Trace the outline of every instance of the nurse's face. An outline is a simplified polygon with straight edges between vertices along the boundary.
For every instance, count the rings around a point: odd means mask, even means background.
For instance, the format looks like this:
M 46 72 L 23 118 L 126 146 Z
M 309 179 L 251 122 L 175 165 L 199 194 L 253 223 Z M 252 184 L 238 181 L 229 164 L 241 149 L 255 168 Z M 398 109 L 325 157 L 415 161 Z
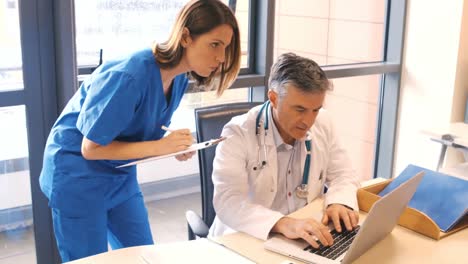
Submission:
M 225 56 L 226 48 L 230 45 L 233 35 L 233 31 L 230 25 L 223 24 L 202 35 L 191 37 L 187 29 L 183 32 L 187 35 L 182 39 L 182 44 L 185 49 L 184 58 L 185 56 L 185 61 L 188 67 L 188 71 L 193 71 L 204 78 L 210 76 L 213 72 L 217 71 L 220 66 L 225 60 Z
M 285 143 L 292 144 L 295 140 L 300 139 L 305 137 L 308 130 L 312 127 L 321 108 L 324 102 L 326 92 L 317 92 L 311 93 L 303 92 L 293 85 L 287 83 L 286 87 L 287 91 L 286 95 L 280 96 L 275 92 L 271 90 L 268 92 L 268 96 L 271 102 L 273 109 L 273 118 L 281 136 Z

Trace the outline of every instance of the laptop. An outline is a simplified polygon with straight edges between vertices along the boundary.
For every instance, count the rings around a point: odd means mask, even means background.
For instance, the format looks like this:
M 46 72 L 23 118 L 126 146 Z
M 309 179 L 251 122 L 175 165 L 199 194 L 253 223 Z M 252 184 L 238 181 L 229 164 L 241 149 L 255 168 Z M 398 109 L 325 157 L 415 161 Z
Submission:
M 334 244 L 330 247 L 326 247 L 320 246 L 318 250 L 312 247 L 302 239 L 294 240 L 289 239 L 279 234 L 274 235 L 264 243 L 264 247 L 268 250 L 296 259 L 306 263 L 351 263 L 363 254 L 378 242 L 387 236 L 397 224 L 400 216 L 415 192 L 425 172 L 420 172 L 395 189 L 379 199 L 372 207 L 363 223 L 351 231 L 345 231 L 345 228 L 340 234 L 332 229 L 331 233 L 334 239 Z

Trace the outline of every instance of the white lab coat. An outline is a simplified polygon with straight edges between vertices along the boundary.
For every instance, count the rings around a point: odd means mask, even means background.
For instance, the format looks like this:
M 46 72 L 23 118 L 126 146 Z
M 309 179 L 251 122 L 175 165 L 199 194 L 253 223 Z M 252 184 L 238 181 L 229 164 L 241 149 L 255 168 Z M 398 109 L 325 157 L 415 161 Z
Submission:
M 217 215 L 210 229 L 210 236 L 218 236 L 235 231 L 244 232 L 260 239 L 266 240 L 272 227 L 284 215 L 270 209 L 277 191 L 277 153 L 272 130 L 270 129 L 265 139 L 267 150 L 267 166 L 260 170 L 252 169 L 259 163 L 257 137 L 255 133 L 255 120 L 261 106 L 257 106 L 244 115 L 235 117 L 224 127 L 222 135 L 229 138 L 218 145 L 213 165 L 213 174 L 214 192 L 213 203 Z M 310 131 L 309 135 L 312 141 L 312 154 L 308 186 L 309 190 L 308 203 L 320 196 L 326 182 L 328 190 L 325 196 L 324 206 L 335 203 L 344 204 L 358 211 L 356 193 L 359 183 L 345 151 L 338 142 L 330 120 L 325 111 L 321 110 L 316 120 Z M 301 164 L 305 164 L 306 148 L 302 143 Z M 263 152 L 263 146 L 259 149 Z M 259 131 L 263 133 L 263 128 Z

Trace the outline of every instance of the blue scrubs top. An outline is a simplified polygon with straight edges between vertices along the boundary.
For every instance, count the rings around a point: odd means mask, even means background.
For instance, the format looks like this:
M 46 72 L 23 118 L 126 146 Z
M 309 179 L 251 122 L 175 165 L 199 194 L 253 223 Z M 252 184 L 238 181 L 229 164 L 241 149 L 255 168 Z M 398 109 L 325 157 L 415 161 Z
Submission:
M 136 166 L 121 168 L 115 168 L 130 161 L 128 160 L 85 160 L 80 152 L 83 136 L 101 145 L 106 145 L 115 140 L 129 142 L 156 140 L 161 139 L 166 132 L 161 129 L 162 125 L 169 126 L 172 115 L 178 106 L 188 85 L 188 79 L 184 73 L 174 78 L 169 99 L 164 95 L 159 66 L 156 62 L 151 49 L 145 49 L 125 58 L 107 62 L 102 65 L 86 80 L 68 103 L 51 130 L 46 144 L 40 182 L 41 189 L 49 199 L 49 206 L 61 209 L 70 209 L 76 212 L 81 210 L 106 209 L 102 206 L 112 208 L 112 204 L 103 205 L 96 200 L 111 201 L 117 205 L 140 191 L 136 178 Z

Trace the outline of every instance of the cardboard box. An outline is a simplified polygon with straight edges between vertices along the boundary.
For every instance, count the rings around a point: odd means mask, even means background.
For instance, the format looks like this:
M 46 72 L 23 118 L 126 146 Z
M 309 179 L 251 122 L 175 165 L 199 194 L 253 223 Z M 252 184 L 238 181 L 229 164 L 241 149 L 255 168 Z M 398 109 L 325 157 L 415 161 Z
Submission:
M 468 227 L 468 216 L 466 216 L 454 227 L 448 232 L 442 232 L 436 223 L 424 213 L 412 208 L 407 207 L 401 216 L 398 223 L 400 225 L 407 228 L 436 240 L 440 240 L 442 238 Z M 386 180 L 386 181 L 372 185 L 359 189 L 357 195 L 359 207 L 361 211 L 369 212 L 370 209 L 375 202 L 380 199 L 379 193 L 393 180 Z

